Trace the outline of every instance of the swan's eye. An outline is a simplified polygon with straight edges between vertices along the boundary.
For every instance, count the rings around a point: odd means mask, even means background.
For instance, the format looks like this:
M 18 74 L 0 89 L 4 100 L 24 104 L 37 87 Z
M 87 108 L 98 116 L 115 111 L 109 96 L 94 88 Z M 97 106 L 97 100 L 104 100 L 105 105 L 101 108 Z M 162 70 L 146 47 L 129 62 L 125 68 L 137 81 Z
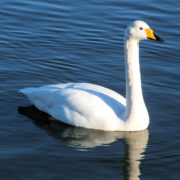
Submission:
M 141 27 L 138 29 L 143 30 L 143 28 Z

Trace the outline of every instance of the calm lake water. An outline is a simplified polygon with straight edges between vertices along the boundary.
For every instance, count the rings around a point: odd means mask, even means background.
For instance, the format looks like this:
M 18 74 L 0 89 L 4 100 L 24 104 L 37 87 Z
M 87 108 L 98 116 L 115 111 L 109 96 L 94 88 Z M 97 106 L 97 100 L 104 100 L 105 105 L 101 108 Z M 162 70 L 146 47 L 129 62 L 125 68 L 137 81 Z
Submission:
M 179 123 L 180 113 L 179 109 L 180 105 L 180 58 L 180 0 L 168 0 L 160 1 L 156 0 L 148 1 L 103 0 L 99 1 L 95 0 L 56 0 L 52 1 L 34 0 L 8 0 L 0 2 L 0 111 L 0 179 L 26 180 L 37 179 L 85 180 L 128 179 L 135 180 L 139 178 L 151 180 L 160 179 L 180 179 L 180 127 Z M 165 44 L 149 41 L 142 42 L 140 50 L 142 79 L 144 97 L 150 116 L 150 125 L 148 130 L 140 132 L 107 132 L 75 128 L 61 124 L 44 122 L 41 117 L 37 118 L 25 116 L 18 113 L 18 106 L 27 106 L 31 105 L 27 98 L 18 93 L 19 89 L 27 87 L 38 87 L 42 85 L 63 82 L 89 82 L 105 86 L 125 95 L 125 86 L 123 44 L 124 31 L 128 24 L 137 19 L 145 20 L 159 36 L 166 40 Z

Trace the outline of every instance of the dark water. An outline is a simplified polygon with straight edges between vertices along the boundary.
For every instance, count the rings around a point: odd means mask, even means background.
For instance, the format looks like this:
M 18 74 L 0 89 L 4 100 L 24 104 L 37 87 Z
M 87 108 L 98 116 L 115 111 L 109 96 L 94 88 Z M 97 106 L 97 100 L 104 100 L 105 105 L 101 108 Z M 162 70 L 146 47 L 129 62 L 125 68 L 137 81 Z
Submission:
M 75 179 L 79 180 L 90 179 L 133 179 L 158 179 L 180 179 L 180 127 L 179 123 L 180 111 L 180 85 L 179 81 L 180 73 L 180 40 L 180 0 L 163 0 L 142 1 L 104 0 L 100 1 L 90 0 L 85 1 L 65 0 L 44 1 L 40 0 L 8 0 L 0 2 L 0 131 L 0 179 L 6 180 L 15 179 L 19 180 L 44 179 Z M 89 82 L 105 86 L 125 95 L 125 84 L 123 52 L 123 37 L 126 26 L 135 19 L 145 20 L 154 30 L 160 36 L 166 40 L 166 45 L 150 41 L 141 43 L 141 67 L 144 97 L 150 116 L 150 125 L 147 131 L 130 133 L 116 132 L 104 132 L 71 127 L 60 124 L 45 123 L 39 120 L 31 119 L 18 113 L 18 105 L 27 106 L 31 104 L 25 97 L 18 93 L 19 89 L 32 86 L 36 87 L 47 84 L 62 82 Z

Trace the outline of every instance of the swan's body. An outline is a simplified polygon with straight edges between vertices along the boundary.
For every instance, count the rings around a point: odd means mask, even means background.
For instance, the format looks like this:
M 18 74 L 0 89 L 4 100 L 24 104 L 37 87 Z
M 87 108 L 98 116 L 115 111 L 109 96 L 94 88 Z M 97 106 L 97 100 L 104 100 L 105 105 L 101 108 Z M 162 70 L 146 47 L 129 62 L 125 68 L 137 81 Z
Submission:
M 112 90 L 100 86 L 87 83 L 70 83 L 51 85 L 45 86 L 38 88 L 26 88 L 19 91 L 25 94 L 39 110 L 46 112 L 54 118 L 68 124 L 75 126 L 110 131 L 137 131 L 146 129 L 149 124 L 149 116 L 144 101 L 142 93 L 139 60 L 139 41 L 145 39 L 150 38 L 156 40 L 161 40 L 159 37 L 155 36 L 153 32 L 145 22 L 141 21 L 135 21 L 128 29 L 126 33 L 125 45 L 126 63 L 126 99 Z

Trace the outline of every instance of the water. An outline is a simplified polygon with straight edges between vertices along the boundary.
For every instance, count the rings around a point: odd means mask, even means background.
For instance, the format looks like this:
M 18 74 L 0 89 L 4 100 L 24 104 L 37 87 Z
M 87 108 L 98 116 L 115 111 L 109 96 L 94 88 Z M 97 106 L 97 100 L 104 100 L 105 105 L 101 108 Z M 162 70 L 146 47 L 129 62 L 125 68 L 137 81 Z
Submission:
M 172 1 L 168 0 L 162 1 L 152 0 L 151 2 L 141 1 L 106 0 L 100 1 L 90 0 L 86 1 L 62 0 L 58 1 L 28 0 L 9 0 L 0 2 L 0 101 L 0 178 L 4 180 L 9 179 L 25 180 L 32 179 L 99 179 L 147 179 L 178 179 L 180 175 L 180 142 L 179 111 L 180 103 L 179 99 L 180 93 L 179 79 L 180 71 L 179 60 L 180 54 L 179 47 L 180 1 L 176 0 Z M 166 40 L 166 45 L 150 41 L 141 43 L 141 67 L 144 97 L 150 116 L 150 125 L 147 131 L 130 133 L 116 132 L 104 132 L 71 127 L 60 124 L 50 124 L 41 120 L 32 119 L 17 112 L 18 106 L 26 106 L 31 105 L 27 98 L 18 93 L 19 89 L 26 87 L 37 87 L 42 85 L 63 82 L 89 82 L 105 86 L 125 95 L 125 86 L 123 46 L 124 31 L 127 25 L 135 19 L 141 19 L 146 21 L 155 31 L 161 37 Z

